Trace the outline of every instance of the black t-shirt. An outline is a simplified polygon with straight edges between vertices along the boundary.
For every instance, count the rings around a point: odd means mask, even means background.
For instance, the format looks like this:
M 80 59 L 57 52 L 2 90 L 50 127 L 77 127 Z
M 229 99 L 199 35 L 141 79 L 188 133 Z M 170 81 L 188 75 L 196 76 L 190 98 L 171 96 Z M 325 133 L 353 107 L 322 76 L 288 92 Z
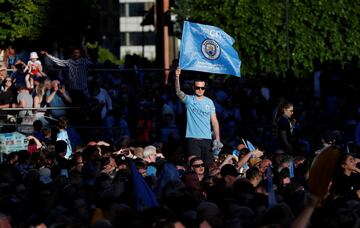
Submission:
M 356 173 L 351 173 L 350 177 L 344 174 L 338 174 L 334 177 L 332 185 L 330 191 L 331 192 L 338 196 L 344 197 L 348 199 L 355 199 L 360 200 L 356 193 L 357 190 L 360 190 L 360 174 Z
M 11 92 L 7 91 L 2 91 L 4 92 L 0 92 L 0 105 L 2 105 L 9 104 L 13 102 L 13 96 Z
M 291 142 L 293 137 L 291 124 L 288 118 L 287 118 L 283 116 L 279 119 L 277 126 L 277 129 L 279 137 L 280 137 L 280 132 L 285 130 L 287 138 L 289 142 Z

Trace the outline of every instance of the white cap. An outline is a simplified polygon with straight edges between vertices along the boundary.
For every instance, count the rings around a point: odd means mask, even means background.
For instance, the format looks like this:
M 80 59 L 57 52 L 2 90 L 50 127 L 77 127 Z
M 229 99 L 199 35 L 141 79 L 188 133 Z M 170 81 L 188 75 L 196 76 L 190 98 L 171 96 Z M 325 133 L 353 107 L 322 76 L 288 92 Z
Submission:
M 30 55 L 30 59 L 32 59 L 36 58 L 37 60 L 38 57 L 37 52 L 31 52 Z

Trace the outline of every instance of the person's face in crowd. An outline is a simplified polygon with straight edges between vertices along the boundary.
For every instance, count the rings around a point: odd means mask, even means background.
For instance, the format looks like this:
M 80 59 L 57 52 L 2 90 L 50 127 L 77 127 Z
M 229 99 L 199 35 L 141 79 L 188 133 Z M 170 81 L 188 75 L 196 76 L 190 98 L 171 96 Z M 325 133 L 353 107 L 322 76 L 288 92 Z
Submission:
M 0 66 L 0 79 L 5 80 L 3 79 L 7 78 L 7 72 L 5 67 L 4 66 Z
M 353 156 L 349 155 L 344 162 L 343 161 L 342 168 L 346 171 L 352 171 L 356 170 L 356 162 Z
M 45 82 L 44 82 L 46 90 L 50 90 L 52 86 L 51 85 L 51 81 L 49 80 L 45 80 Z
M 75 49 L 73 52 L 73 57 L 75 60 L 80 58 L 81 56 L 81 51 L 79 49 Z
M 271 160 L 267 159 L 263 160 L 262 160 L 260 164 L 260 167 L 259 168 L 262 173 L 265 173 L 268 167 L 270 167 L 272 164 Z
M 192 169 L 195 173 L 199 175 L 204 174 L 205 170 L 205 165 L 203 161 L 201 160 L 198 160 L 194 161 L 192 165 L 191 164 Z
M 293 116 L 294 110 L 293 106 L 291 106 L 289 107 L 284 109 L 284 115 L 288 117 L 289 118 L 291 118 L 292 114 Z
M 83 163 L 83 161 L 82 156 L 80 156 L 76 158 L 76 165 L 75 169 L 80 172 L 82 171 Z
M 34 86 L 35 87 L 39 86 L 40 83 L 39 80 L 33 80 Z
M 10 77 L 6 77 L 5 80 L 5 87 L 8 88 L 12 85 L 12 81 Z
M 147 174 L 146 169 L 142 167 L 140 168 L 138 168 L 138 171 L 144 178 Z
M 155 153 L 151 153 L 149 157 L 151 161 L 152 162 L 156 162 L 156 151 Z
M 196 81 L 194 85 L 195 96 L 196 95 L 198 97 L 200 97 L 204 96 L 205 90 L 205 82 L 203 81 Z
M 61 83 L 57 80 L 55 80 L 51 82 L 52 87 L 54 90 L 58 90 L 59 88 L 59 84 Z
M 216 177 L 217 178 L 221 178 L 220 169 L 218 168 L 214 168 L 210 170 L 210 176 Z

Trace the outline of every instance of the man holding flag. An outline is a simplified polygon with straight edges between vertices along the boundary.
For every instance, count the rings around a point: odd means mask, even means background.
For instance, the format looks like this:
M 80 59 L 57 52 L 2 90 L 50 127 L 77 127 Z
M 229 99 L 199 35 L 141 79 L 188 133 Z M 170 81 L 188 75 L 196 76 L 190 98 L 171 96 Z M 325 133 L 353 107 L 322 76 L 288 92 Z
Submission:
M 222 147 L 222 143 L 220 141 L 220 130 L 219 123 L 217 119 L 214 104 L 212 100 L 204 95 L 206 87 L 205 81 L 201 80 L 195 80 L 193 85 L 194 95 L 187 95 L 181 90 L 179 77 L 181 72 L 180 68 L 177 68 L 175 74 L 175 82 L 176 94 L 185 105 L 187 110 L 187 122 L 186 133 L 188 153 L 189 157 L 196 156 L 201 157 L 207 167 L 213 162 L 212 145 L 211 146 L 212 136 L 211 125 L 214 133 L 213 149 Z
M 177 95 L 185 105 L 187 110 L 187 119 L 186 136 L 189 156 L 200 156 L 207 166 L 213 162 L 213 156 L 211 148 L 215 151 L 220 150 L 223 146 L 220 140 L 220 127 L 216 116 L 215 107 L 213 101 L 204 95 L 206 88 L 204 80 L 195 80 L 193 85 L 194 95 L 186 95 L 180 88 L 180 83 L 179 79 L 181 71 L 180 68 L 184 70 L 190 70 L 221 74 L 228 74 L 240 77 L 240 68 L 241 62 L 237 52 L 232 46 L 234 43 L 234 39 L 219 28 L 214 26 L 192 23 L 185 21 L 184 25 L 180 50 L 180 54 L 179 67 L 176 71 L 175 86 Z M 211 144 L 212 136 L 211 126 L 214 134 L 213 148 Z

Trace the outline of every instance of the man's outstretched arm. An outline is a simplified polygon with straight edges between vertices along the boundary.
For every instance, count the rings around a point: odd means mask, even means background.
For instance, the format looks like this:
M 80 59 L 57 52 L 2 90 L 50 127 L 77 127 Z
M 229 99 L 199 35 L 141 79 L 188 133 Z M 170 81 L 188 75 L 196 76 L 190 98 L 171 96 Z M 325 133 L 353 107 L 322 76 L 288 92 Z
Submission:
M 40 53 L 44 55 L 54 62 L 56 65 L 64 67 L 68 67 L 69 65 L 69 61 L 67 60 L 63 60 L 53 56 L 49 54 L 45 51 L 41 51 Z

